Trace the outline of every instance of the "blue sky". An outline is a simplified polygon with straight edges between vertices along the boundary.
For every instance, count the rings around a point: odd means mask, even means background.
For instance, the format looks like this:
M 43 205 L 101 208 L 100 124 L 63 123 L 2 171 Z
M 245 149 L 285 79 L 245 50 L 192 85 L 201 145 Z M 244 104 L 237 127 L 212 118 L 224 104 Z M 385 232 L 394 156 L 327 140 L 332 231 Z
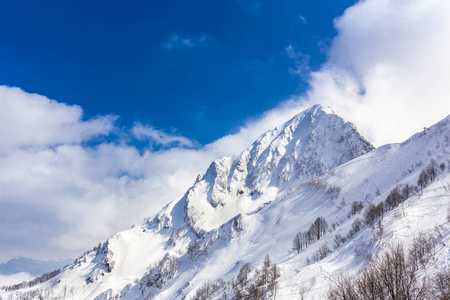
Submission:
M 355 2 L 346 0 L 282 1 L 221 0 L 216 1 L 5 1 L 0 12 L 0 25 L 3 29 L 0 40 L 0 84 L 19 87 L 30 93 L 37 93 L 64 103 L 81 105 L 86 118 L 107 114 L 119 115 L 118 124 L 129 128 L 136 120 L 170 133 L 175 132 L 204 144 L 237 130 L 247 118 L 261 114 L 294 94 L 301 94 L 307 86 L 304 76 L 294 75 L 295 59 L 287 54 L 286 49 L 289 45 L 302 54 L 304 75 L 308 75 L 307 68 L 316 69 L 326 60 L 326 53 L 334 34 L 333 19 L 343 13 L 344 9 Z

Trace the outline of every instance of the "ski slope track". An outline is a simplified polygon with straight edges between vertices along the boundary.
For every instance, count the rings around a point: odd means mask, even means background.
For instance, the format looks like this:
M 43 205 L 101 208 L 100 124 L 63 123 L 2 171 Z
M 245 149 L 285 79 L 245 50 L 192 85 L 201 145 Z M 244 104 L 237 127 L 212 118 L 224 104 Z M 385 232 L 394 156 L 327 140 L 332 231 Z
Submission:
M 386 145 L 376 149 L 358 133 L 355 127 L 338 116 L 327 106 L 317 105 L 295 116 L 284 124 L 263 134 L 247 149 L 235 157 L 227 157 L 214 161 L 208 169 L 182 197 L 163 208 L 155 218 L 146 220 L 139 226 L 117 233 L 96 249 L 87 253 L 52 279 L 31 287 L 13 291 L 0 291 L 2 299 L 36 298 L 65 299 L 197 299 L 196 293 L 207 283 L 229 282 L 236 277 L 244 264 L 251 263 L 251 274 L 261 267 L 267 253 L 280 269 L 276 299 L 327 299 L 328 289 L 340 274 L 345 273 L 354 276 L 372 259 L 379 257 L 391 244 L 400 242 L 407 247 L 418 234 L 439 232 L 434 261 L 427 269 L 427 275 L 450 269 L 450 240 L 448 214 L 450 203 L 450 116 L 424 131 L 416 134 L 403 143 Z M 382 203 L 396 186 L 416 185 L 420 173 L 431 161 L 442 168 L 431 183 L 385 214 L 382 220 L 383 232 L 365 223 L 357 232 L 349 235 L 357 219 L 362 220 L 369 205 Z M 318 240 L 299 252 L 293 250 L 293 239 L 298 232 L 306 231 L 319 216 L 330 224 L 325 234 Z M 225 288 L 210 293 L 207 299 L 232 299 L 233 291 Z M 324 244 L 330 250 L 318 260 L 312 258 Z M 342 244 L 335 246 L 336 235 L 349 236 Z M 363 209 L 352 213 L 353 202 L 361 202 Z

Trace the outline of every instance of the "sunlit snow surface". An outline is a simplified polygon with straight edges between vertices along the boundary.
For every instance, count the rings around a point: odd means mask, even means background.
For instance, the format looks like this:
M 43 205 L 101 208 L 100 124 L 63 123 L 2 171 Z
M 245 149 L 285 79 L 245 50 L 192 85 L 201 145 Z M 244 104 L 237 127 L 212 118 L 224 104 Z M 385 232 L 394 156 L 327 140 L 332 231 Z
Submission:
M 49 297 L 60 297 L 74 299 L 109 299 L 114 296 L 125 299 L 140 299 L 152 296 L 156 299 L 180 299 L 185 295 L 189 300 L 203 283 L 234 278 L 244 263 L 251 263 L 252 269 L 259 267 L 267 253 L 281 269 L 277 299 L 300 299 L 299 290 L 304 289 L 306 299 L 325 299 L 329 285 L 342 273 L 356 274 L 371 258 L 375 258 L 391 243 L 400 241 L 406 245 L 420 233 L 434 232 L 436 226 L 443 225 L 436 251 L 437 260 L 428 273 L 450 268 L 449 225 L 446 218 L 450 200 L 450 175 L 447 167 L 431 185 L 387 213 L 383 218 L 384 234 L 378 239 L 369 225 L 365 227 L 337 249 L 333 248 L 333 240 L 336 234 L 347 235 L 355 218 L 361 218 L 364 211 L 354 216 L 350 216 L 351 202 L 361 201 L 366 208 L 369 203 L 377 204 L 383 200 L 397 184 L 416 184 L 419 172 L 433 159 L 438 163 L 450 164 L 450 116 L 424 132 L 418 133 L 403 143 L 388 145 L 375 149 L 357 132 L 352 124 L 345 122 L 325 106 L 314 106 L 286 123 L 264 134 L 250 147 L 234 158 L 224 158 L 214 162 L 202 177 L 178 200 L 167 205 L 154 220 L 145 220 L 142 225 L 118 233 L 110 238 L 102 251 L 91 252 L 52 280 L 30 289 L 47 290 Z M 307 229 L 318 216 L 324 217 L 330 225 L 336 223 L 341 224 L 301 253 L 292 251 L 292 241 L 296 233 Z M 161 287 L 146 287 L 142 278 L 151 266 L 169 258 L 178 258 L 179 265 L 176 274 Z M 306 259 L 326 242 L 332 252 L 322 260 L 307 266 Z M 320 178 L 322 184 L 340 188 L 340 193 L 331 194 L 324 188 L 310 183 L 312 178 Z M 188 253 L 188 245 L 198 245 L 195 256 Z M 110 272 L 105 266 L 105 261 L 114 262 Z M 26 289 L 9 294 L 15 296 L 30 290 Z

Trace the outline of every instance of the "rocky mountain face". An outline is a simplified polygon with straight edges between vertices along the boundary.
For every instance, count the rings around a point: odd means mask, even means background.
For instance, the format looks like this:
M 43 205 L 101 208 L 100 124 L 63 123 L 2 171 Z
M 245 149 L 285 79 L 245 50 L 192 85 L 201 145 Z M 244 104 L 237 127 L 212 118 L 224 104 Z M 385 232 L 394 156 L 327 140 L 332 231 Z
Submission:
M 421 237 L 429 237 L 427 260 L 414 272 L 425 281 L 426 277 L 449 269 L 450 261 L 450 171 L 450 117 L 400 144 L 387 145 L 376 149 L 360 135 L 352 124 L 344 121 L 326 106 L 316 105 L 296 116 L 284 124 L 264 134 L 238 156 L 222 158 L 213 162 L 208 169 L 179 200 L 168 204 L 155 218 L 143 221 L 142 225 L 117 233 L 106 242 L 83 255 L 53 278 L 30 287 L 18 286 L 0 292 L 8 297 L 92 299 L 326 299 L 342 273 L 356 277 L 370 262 L 382 257 L 392 243 L 401 244 L 408 250 Z
M 299 114 L 281 126 L 267 132 L 257 139 L 253 144 L 236 158 L 228 157 L 214 161 L 200 181 L 193 186 L 185 197 L 186 221 L 195 232 L 208 231 L 218 227 L 239 214 L 255 210 L 260 204 L 258 199 L 269 190 L 277 190 L 295 181 L 303 181 L 309 178 L 322 175 L 338 166 L 374 149 L 375 148 L 359 134 L 353 124 L 344 121 L 329 108 L 321 105 L 317 105 Z

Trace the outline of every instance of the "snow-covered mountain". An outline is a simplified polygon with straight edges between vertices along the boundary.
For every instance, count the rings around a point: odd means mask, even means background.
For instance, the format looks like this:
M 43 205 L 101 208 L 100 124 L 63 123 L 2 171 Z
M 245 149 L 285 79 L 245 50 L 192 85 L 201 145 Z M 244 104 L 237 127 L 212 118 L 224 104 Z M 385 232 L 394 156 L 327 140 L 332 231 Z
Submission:
M 169 204 L 153 219 L 146 220 L 139 226 L 118 233 L 102 244 L 82 256 L 51 279 L 30 287 L 11 288 L 0 293 L 15 298 L 22 296 L 33 298 L 102 299 L 262 299 L 266 298 L 289 299 L 327 299 L 328 291 L 342 272 L 354 276 L 372 260 L 377 259 L 393 242 L 401 242 L 408 248 L 421 236 L 433 237 L 433 252 L 419 273 L 422 279 L 450 268 L 450 219 L 450 116 L 423 132 L 418 133 L 403 143 L 387 145 L 376 149 L 360 135 L 352 124 L 344 121 L 326 106 L 317 105 L 296 116 L 284 124 L 264 134 L 238 156 L 224 158 L 214 161 L 203 176 L 199 176 L 194 184 L 180 199 Z
M 241 153 L 237 158 L 227 157 L 213 162 L 201 180 L 194 185 L 177 205 L 184 207 L 187 224 L 195 233 L 210 232 L 241 213 L 248 213 L 259 209 L 271 194 L 275 197 L 280 189 L 297 181 L 301 181 L 314 176 L 320 176 L 342 164 L 373 149 L 373 146 L 362 137 L 351 123 L 345 122 L 332 112 L 330 108 L 321 105 L 317 105 L 299 114 L 281 126 L 267 132 L 257 139 L 252 146 Z M 267 197 L 260 197 L 263 193 Z M 171 219 L 176 216 L 172 214 Z

